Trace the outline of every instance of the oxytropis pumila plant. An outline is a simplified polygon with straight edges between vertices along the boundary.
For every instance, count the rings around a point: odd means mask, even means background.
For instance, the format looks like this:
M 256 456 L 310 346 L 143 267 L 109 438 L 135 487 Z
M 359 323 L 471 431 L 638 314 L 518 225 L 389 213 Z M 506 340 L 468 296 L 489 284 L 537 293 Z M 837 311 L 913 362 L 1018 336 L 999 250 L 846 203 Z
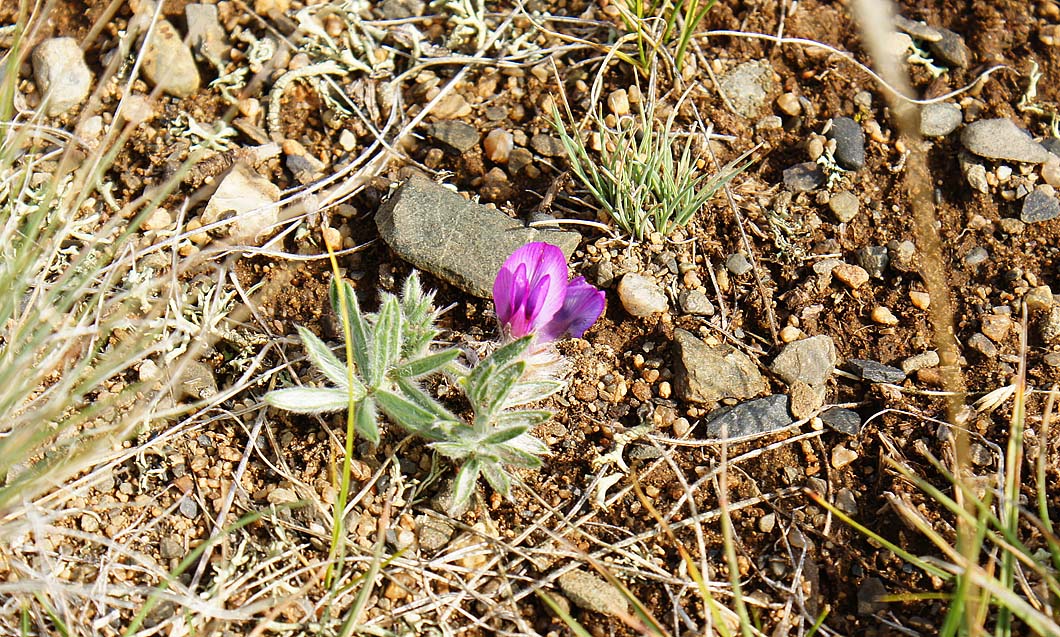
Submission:
M 529 431 L 551 417 L 551 411 L 523 408 L 564 388 L 562 360 L 554 347 L 555 340 L 568 336 L 580 337 L 604 311 L 604 294 L 578 277 L 569 281 L 567 263 L 559 248 L 545 243 L 527 243 L 508 257 L 495 279 L 493 294 L 501 336 L 492 353 L 470 368 L 459 363 L 460 350 L 435 347 L 438 313 L 433 304 L 433 293 L 424 291 L 415 272 L 407 278 L 400 298 L 383 291 L 378 313 L 362 313 L 352 285 L 333 279 L 329 297 L 336 314 L 348 325 L 347 363 L 343 363 L 320 339 L 302 326 L 297 328 L 310 360 L 334 386 L 317 388 L 300 387 L 275 390 L 265 396 L 267 404 L 296 413 L 325 413 L 351 409 L 357 433 L 374 442 L 379 442 L 379 412 L 395 425 L 428 440 L 435 451 L 460 464 L 454 487 L 453 508 L 460 507 L 470 499 L 480 474 L 499 493 L 508 497 L 512 481 L 507 467 L 537 468 L 549 449 Z M 441 372 L 450 376 L 463 391 L 473 414 L 468 422 L 423 389 L 422 381 Z

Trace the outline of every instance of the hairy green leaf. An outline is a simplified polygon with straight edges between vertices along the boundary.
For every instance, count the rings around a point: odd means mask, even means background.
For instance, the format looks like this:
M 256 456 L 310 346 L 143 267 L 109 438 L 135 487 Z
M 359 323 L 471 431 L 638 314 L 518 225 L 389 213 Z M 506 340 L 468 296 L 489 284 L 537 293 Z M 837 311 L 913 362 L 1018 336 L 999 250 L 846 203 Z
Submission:
M 349 405 L 350 396 L 346 389 L 334 388 L 311 388 L 295 387 L 275 390 L 265 395 L 264 399 L 267 404 L 277 408 L 296 413 L 327 413 L 345 410 Z
M 521 425 L 528 427 L 533 427 L 549 420 L 553 416 L 552 412 L 545 410 L 517 410 L 502 412 L 496 415 L 493 420 L 493 424 L 498 427 L 507 427 Z
M 401 377 L 414 379 L 423 377 L 440 371 L 459 356 L 460 351 L 454 348 L 450 348 L 421 357 L 403 364 L 395 369 L 396 375 Z
M 351 347 L 357 367 L 366 379 L 371 378 L 371 373 L 369 357 L 369 347 L 367 326 L 361 312 L 354 288 L 347 282 L 333 278 L 329 290 L 329 294 L 332 306 L 340 321 L 348 321 L 351 341 Z
M 369 396 L 357 404 L 355 408 L 355 429 L 370 442 L 374 444 L 378 443 L 380 439 L 380 435 L 378 427 L 378 414 L 376 408 L 375 400 Z
M 457 510 L 463 507 L 472 497 L 480 470 L 480 463 L 475 459 L 470 459 L 462 465 L 458 472 L 454 482 L 451 510 Z
M 397 380 L 397 385 L 404 397 L 421 407 L 430 411 L 434 414 L 437 420 L 444 421 L 457 421 L 461 420 L 457 416 L 453 414 L 420 388 L 414 380 L 400 377 Z
M 301 326 L 295 326 L 298 332 L 311 362 L 335 385 L 341 388 L 348 387 L 348 371 L 346 367 L 335 355 L 325 343 L 309 330 Z
M 511 440 L 527 433 L 529 427 L 523 424 L 517 424 L 497 429 L 498 430 L 492 432 L 482 440 L 482 444 L 487 445 L 493 445 L 504 444 Z
M 387 370 L 397 362 L 401 347 L 401 328 L 402 320 L 400 307 L 396 298 L 387 294 L 373 328 L 371 348 L 371 373 L 367 375 L 371 386 L 378 387 L 382 381 Z
M 497 463 L 483 463 L 480 468 L 480 471 L 492 488 L 498 493 L 506 498 L 510 497 L 511 485 L 511 480 L 503 466 Z
M 481 402 L 473 403 L 476 414 L 492 420 L 494 416 L 502 410 L 510 393 L 524 373 L 526 365 L 525 361 L 519 361 L 501 368 L 486 378 L 484 390 L 481 395 Z
M 436 440 L 442 438 L 444 432 L 439 428 L 436 417 L 432 412 L 401 396 L 386 390 L 379 390 L 374 395 L 380 409 L 393 421 L 411 432 L 426 438 Z

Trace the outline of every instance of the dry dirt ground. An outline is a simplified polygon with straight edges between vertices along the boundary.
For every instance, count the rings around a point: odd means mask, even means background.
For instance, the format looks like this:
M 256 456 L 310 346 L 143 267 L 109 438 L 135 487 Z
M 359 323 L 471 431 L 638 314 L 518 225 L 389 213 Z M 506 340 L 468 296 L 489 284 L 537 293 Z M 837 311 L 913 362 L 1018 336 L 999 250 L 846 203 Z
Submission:
M 731 606 L 718 517 L 720 446 L 705 441 L 702 429 L 712 407 L 679 401 L 672 340 L 675 328 L 738 346 L 767 368 L 790 329 L 833 338 L 840 360 L 867 359 L 893 365 L 935 348 L 918 251 L 905 261 L 895 257 L 897 242 L 915 240 L 901 147 L 881 85 L 839 55 L 802 44 L 717 36 L 696 40 L 690 102 L 724 139 L 713 143 L 723 162 L 760 143 L 753 165 L 732 182 L 732 202 L 719 195 L 682 232 L 636 244 L 587 228 L 571 268 L 607 285 L 599 262 L 612 261 L 615 273 L 642 271 L 676 292 L 701 285 L 716 308 L 713 316 L 687 314 L 678 306 L 644 319 L 627 314 L 611 281 L 606 314 L 583 338 L 561 346 L 574 363 L 569 389 L 550 404 L 557 416 L 539 433 L 554 450 L 541 471 L 524 473 L 512 503 L 482 487 L 477 505 L 455 521 L 449 541 L 429 550 L 417 543 L 429 519 L 446 517 L 434 499 L 450 472 L 419 443 L 390 432 L 378 448 L 358 444 L 350 522 L 356 573 L 364 569 L 381 529 L 387 556 L 404 547 L 401 557 L 383 565 L 361 620 L 397 633 L 566 634 L 569 630 L 528 590 L 590 554 L 617 576 L 672 633 L 698 634 L 710 617 L 676 547 L 630 487 L 635 479 L 697 561 L 704 551 L 719 602 Z M 950 528 L 951 518 L 882 461 L 897 456 L 938 487 L 947 484 L 917 449 L 946 455 L 939 369 L 929 365 L 897 385 L 873 384 L 835 373 L 827 385 L 826 404 L 849 406 L 866 424 L 852 437 L 814 423 L 728 447 L 728 494 L 743 592 L 763 633 L 805 630 L 825 609 L 828 634 L 933 634 L 946 609 L 945 599 L 880 602 L 873 595 L 941 592 L 942 584 L 845 525 L 807 497 L 805 487 L 848 509 L 859 522 L 918 555 L 937 551 L 888 504 L 888 497 L 906 498 L 941 528 Z M 343 417 L 312 419 L 259 409 L 263 387 L 250 387 L 183 431 L 161 425 L 140 435 L 139 444 L 167 435 L 85 494 L 66 524 L 106 536 L 170 568 L 217 529 L 219 511 L 231 522 L 248 512 L 304 497 L 317 503 L 255 522 L 214 548 L 182 577 L 222 601 L 224 611 L 208 628 L 220 633 L 334 631 L 352 595 L 326 608 L 316 575 L 327 552 L 328 523 L 345 426 Z M 563 89 L 577 112 L 583 112 L 607 42 L 622 26 L 607 5 L 570 0 L 529 7 L 550 31 L 531 36 L 539 48 L 591 41 L 600 45 L 556 49 L 554 68 L 538 59 L 511 64 L 437 64 L 399 85 L 411 118 L 446 80 L 465 68 L 450 115 L 431 113 L 400 148 L 408 160 L 393 160 L 328 218 L 359 251 L 339 259 L 371 308 L 378 288 L 396 290 L 411 268 L 377 239 L 372 214 L 407 170 L 423 170 L 516 217 L 530 214 L 566 167 L 565 157 L 543 155 L 526 141 L 553 132 L 545 105 Z M 967 400 L 1012 383 L 1020 361 L 1020 303 L 1031 289 L 1056 283 L 1057 222 L 1016 223 L 1021 211 L 992 173 L 988 193 L 974 190 L 960 170 L 958 133 L 931 140 L 928 156 L 946 275 L 952 290 Z M 965 120 L 1008 117 L 1039 138 L 1048 137 L 1060 83 L 1060 47 L 1052 45 L 1060 10 L 1054 0 L 923 1 L 898 3 L 902 15 L 959 33 L 969 48 L 970 62 L 933 78 L 924 66 L 910 66 L 915 93 L 931 98 L 965 86 L 992 65 L 1006 66 L 952 101 L 961 105 Z M 259 112 L 229 105 L 209 83 L 218 72 L 200 60 L 203 89 L 186 99 L 159 95 L 157 118 L 139 128 L 109 171 L 119 202 L 166 178 L 188 151 L 166 125 L 183 115 L 205 123 L 242 117 L 233 144 L 254 147 L 270 132 Z M 335 342 L 338 334 L 327 303 L 328 262 L 249 254 L 234 263 L 239 282 L 248 289 L 263 283 L 248 331 L 292 336 L 298 323 Z M 869 64 L 847 2 L 720 0 L 701 26 L 818 40 Z M 371 131 L 357 118 L 341 119 L 309 84 L 295 83 L 284 93 L 280 132 L 334 172 L 371 141 Z M 865 166 L 814 192 L 789 194 L 782 171 L 809 158 L 808 145 L 838 116 L 855 117 L 867 132 Z M 99 76 L 114 40 L 133 14 L 124 3 L 108 15 L 103 2 L 57 1 L 35 37 L 86 37 L 100 18 L 104 25 L 86 45 L 88 64 Z M 237 33 L 291 35 L 300 2 L 218 2 L 233 65 L 249 46 Z M 445 116 L 473 125 L 482 138 L 498 127 L 514 133 L 529 162 L 517 172 L 487 157 L 480 143 L 459 154 L 427 135 L 427 126 Z M 712 78 L 755 59 L 774 71 L 774 83 L 757 116 L 738 116 L 721 100 Z M 491 305 L 426 275 L 446 312 L 447 339 L 459 343 L 495 334 Z M 60 577 L 73 582 L 156 585 L 157 579 L 116 565 L 100 568 L 109 545 L 85 541 Z M 1045 389 L 1060 376 L 1060 344 L 1047 341 L 1048 310 L 1031 315 L 1026 359 L 1028 384 Z M 975 471 L 992 476 L 1008 436 L 1008 411 L 963 413 L 979 454 Z M 814 265 L 832 257 L 854 264 L 859 248 L 891 245 L 891 265 L 857 288 L 815 272 Z M 414 23 L 426 43 L 442 43 L 452 27 L 444 9 L 427 7 L 423 17 L 377 23 L 383 29 Z M 562 188 L 550 211 L 557 216 L 596 220 L 595 205 L 578 183 Z M 221 341 L 204 358 L 222 388 L 240 376 L 238 345 Z M 621 619 L 578 606 L 570 611 L 596 635 L 631 633 Z M 290 254 L 320 254 L 316 217 L 278 246 Z M 1059 516 L 1058 446 L 1050 440 L 1047 484 L 1025 481 L 1026 498 L 1050 485 L 1049 502 Z M 302 186 L 280 156 L 260 164 L 259 171 L 285 191 Z M 631 65 L 614 61 L 605 74 L 602 96 L 639 81 Z M 129 620 L 129 608 L 103 618 L 91 603 L 79 615 L 108 635 Z M 754 271 L 734 275 L 725 265 L 728 255 L 745 250 L 734 205 L 752 249 Z M 855 194 L 861 209 L 851 220 L 838 221 L 827 200 L 840 190 Z M 188 178 L 165 204 L 173 210 L 216 174 Z M 1019 108 L 1033 60 L 1042 72 L 1033 109 Z M 165 2 L 163 13 L 183 32 L 186 1 Z M 278 71 L 245 93 L 265 105 Z M 803 98 L 797 114 L 786 113 L 776 102 L 784 93 Z M 512 7 L 488 1 L 489 24 L 499 24 Z M 1030 400 L 1028 427 L 1039 430 L 1043 401 Z M 173 603 L 150 614 L 149 624 L 173 621 Z M 282 595 L 271 609 L 238 614 L 270 595 Z M 353 76 L 338 81 L 352 96 L 363 88 Z M 770 393 L 787 394 L 791 388 L 769 375 Z M 517 17 L 513 33 L 532 33 L 532 21 Z M 12 3 L 4 3 L 0 25 L 14 20 Z M 1039 171 L 1016 164 L 1013 181 Z M 992 348 L 967 344 L 986 331 Z M 294 359 L 301 355 L 295 339 L 282 348 Z M 363 15 L 381 21 L 383 6 L 367 8 Z M 344 129 L 353 132 L 354 146 L 339 144 Z M 662 90 L 673 105 L 673 84 L 663 79 Z M 261 432 L 247 453 L 249 431 Z

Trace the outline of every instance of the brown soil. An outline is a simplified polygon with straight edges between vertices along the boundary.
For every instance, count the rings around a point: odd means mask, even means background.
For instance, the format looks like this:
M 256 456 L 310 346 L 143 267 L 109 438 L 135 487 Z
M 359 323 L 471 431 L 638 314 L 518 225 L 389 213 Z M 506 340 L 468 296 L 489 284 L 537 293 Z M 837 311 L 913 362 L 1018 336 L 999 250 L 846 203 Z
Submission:
M 928 313 L 912 304 L 909 292 L 926 290 L 915 264 L 904 269 L 895 265 L 857 290 L 816 277 L 811 266 L 830 254 L 853 264 L 856 249 L 915 239 L 896 132 L 881 87 L 846 61 L 812 48 L 714 36 L 700 43 L 717 73 L 755 58 L 771 63 L 779 84 L 760 115 L 781 114 L 773 100 L 785 91 L 806 97 L 813 112 L 785 120 L 782 130 L 766 130 L 728 110 L 703 72 L 692 100 L 704 119 L 735 142 L 718 145 L 722 162 L 761 142 L 758 160 L 732 184 L 761 278 L 724 273 L 726 256 L 743 249 L 732 208 L 719 196 L 675 239 L 628 246 L 588 230 L 572 267 L 590 274 L 605 253 L 680 289 L 684 271 L 670 273 L 668 259 L 698 273 L 716 305 L 724 304 L 729 324 L 677 312 L 640 320 L 626 313 L 611 287 L 606 314 L 581 340 L 562 345 L 574 364 L 570 388 L 550 404 L 557 416 L 540 432 L 554 452 L 540 472 L 525 472 L 514 503 L 481 488 L 482 504 L 460 521 L 520 550 L 551 550 L 550 528 L 612 569 L 666 627 L 692 630 L 673 614 L 676 605 L 702 628 L 706 612 L 699 592 L 671 581 L 683 569 L 678 548 L 633 491 L 598 508 L 594 480 L 619 469 L 592 463 L 646 421 L 651 430 L 624 447 L 631 473 L 608 491 L 609 498 L 636 481 L 672 525 L 691 516 L 683 484 L 696 484 L 694 510 L 717 511 L 719 485 L 706 477 L 721 461 L 720 446 L 697 443 L 708 408 L 675 399 L 670 339 L 676 327 L 740 345 L 766 367 L 781 345 L 773 335 L 786 325 L 833 338 L 841 358 L 869 359 L 893 365 L 936 346 Z M 944 600 L 908 601 L 859 608 L 858 592 L 874 577 L 895 595 L 944 591 L 942 584 L 851 529 L 806 496 L 804 486 L 833 501 L 841 489 L 851 490 L 860 523 L 919 556 L 938 552 L 886 502 L 889 493 L 909 498 L 941 529 L 953 519 L 884 464 L 886 439 L 908 465 L 941 489 L 948 485 L 913 446 L 919 442 L 941 457 L 947 445 L 936 435 L 943 404 L 927 390 L 939 390 L 937 370 L 928 369 L 903 383 L 904 392 L 833 375 L 827 403 L 852 403 L 868 424 L 854 439 L 828 430 L 794 441 L 801 430 L 729 446 L 728 492 L 743 590 L 764 633 L 783 634 L 788 612 L 808 622 L 827 609 L 827 627 L 839 634 L 897 634 L 897 624 L 920 634 L 933 634 L 947 609 Z M 1017 233 L 1003 232 L 1000 220 L 1019 216 L 1019 202 L 1006 201 L 999 186 L 986 195 L 972 190 L 957 163 L 960 141 L 954 135 L 931 142 L 929 158 L 946 269 L 956 304 L 956 338 L 962 344 L 981 328 L 981 317 L 1009 307 L 1019 326 L 1019 303 L 1028 289 L 1055 281 L 1058 221 L 1028 224 Z M 1049 119 L 1017 109 L 1030 59 L 1041 67 L 1037 103 L 1051 109 L 1060 101 L 1060 47 L 1046 46 L 1038 35 L 1060 17 L 1054 1 L 988 0 L 980 2 L 901 2 L 901 14 L 960 33 L 972 52 L 972 65 L 932 79 L 921 66 L 910 67 L 920 95 L 939 95 L 968 84 L 989 65 L 1007 65 L 978 88 L 958 98 L 968 119 L 1009 117 L 1038 137 L 1049 135 Z M 247 441 L 248 425 L 225 419 L 170 440 L 150 471 L 130 460 L 108 493 L 96 492 L 86 506 L 107 504 L 103 534 L 148 510 L 162 516 L 150 533 L 132 539 L 133 548 L 155 555 L 162 536 L 192 547 L 209 535 Z M 230 517 L 266 507 L 278 485 L 331 506 L 345 419 L 312 419 L 271 412 Z M 296 323 L 337 341 L 337 331 L 327 303 L 328 262 L 256 257 L 239 260 L 236 271 L 244 288 L 266 281 L 254 311 L 275 333 L 293 335 Z M 841 114 L 878 123 L 881 135 L 867 139 L 865 168 L 841 174 L 829 191 L 850 190 L 862 204 L 855 220 L 841 225 L 818 194 L 795 194 L 786 209 L 778 207 L 783 169 L 807 159 L 806 142 Z M 485 134 L 498 126 L 532 135 L 552 131 L 541 101 L 558 90 L 553 76 L 485 67 L 473 68 L 457 89 L 473 107 L 466 120 Z M 350 516 L 357 543 L 371 547 L 377 518 L 390 510 L 393 530 L 416 528 L 412 521 L 439 488 L 427 449 L 390 431 L 378 449 L 358 444 L 355 491 L 401 446 L 400 478 L 419 498 L 390 508 L 390 491 L 377 483 Z M 452 173 L 446 181 L 518 215 L 528 214 L 564 168 L 563 159 L 534 157 L 533 170 L 507 175 L 507 186 L 491 189 L 481 145 L 462 155 L 441 150 L 425 135 L 404 145 L 413 163 Z M 187 153 L 164 134 L 165 121 L 185 112 L 206 123 L 224 117 L 228 106 L 205 87 L 200 95 L 181 100 L 163 96 L 153 138 L 135 136 L 111 169 L 122 202 L 140 195 L 145 183 L 158 183 Z M 286 93 L 282 131 L 333 168 L 347 156 L 316 92 L 297 83 Z M 803 0 L 783 24 L 784 36 L 824 42 L 869 63 L 847 3 Z M 396 290 L 411 268 L 378 240 L 340 263 L 356 279 L 362 303 L 373 308 L 376 288 Z M 960 368 L 970 392 L 987 392 L 1012 382 L 1022 355 L 1018 329 L 1012 329 L 989 358 L 964 346 Z M 427 275 L 427 286 L 436 287 L 451 341 L 488 339 L 495 331 L 490 302 L 472 298 Z M 351 215 L 332 215 L 332 223 L 356 244 L 376 238 L 371 215 L 404 168 L 396 161 L 353 200 Z M 706 17 L 705 28 L 777 33 L 783 11 L 777 2 L 720 2 Z M 697 559 L 705 548 L 712 581 L 728 582 L 718 519 L 706 518 L 701 539 L 686 525 L 675 531 L 676 540 Z M 61 0 L 38 36 L 87 34 L 100 10 L 92 3 Z M 1044 360 L 1057 346 L 1042 342 L 1032 324 L 1026 355 L 1028 384 L 1042 388 L 1060 380 L 1060 369 Z M 327 534 L 313 508 L 293 512 L 284 523 L 305 538 L 307 560 L 327 557 Z M 396 579 L 383 580 L 369 616 L 388 613 L 450 584 L 407 583 L 410 592 L 389 594 Z M 596 51 L 581 49 L 562 56 L 561 77 L 576 109 L 585 105 L 576 80 L 591 81 L 597 65 L 576 66 Z M 532 594 L 516 605 L 525 623 L 540 634 L 568 631 Z M 1009 425 L 1003 411 L 975 415 L 968 423 L 973 433 L 1004 448 Z M 586 193 L 572 186 L 557 198 L 556 215 L 595 219 Z M 575 608 L 574 615 L 595 634 L 632 634 L 619 620 Z M 103 45 L 132 15 L 123 7 L 88 49 L 88 61 L 100 75 Z M 292 23 L 244 16 L 238 1 L 226 9 L 232 23 L 260 34 Z M 499 550 L 503 564 L 490 566 L 530 578 L 552 572 Z M 517 629 L 470 595 L 464 609 L 490 626 Z M 300 186 L 280 158 L 261 170 L 283 190 Z M 649 452 L 690 423 L 689 444 L 672 447 L 668 464 Z M 213 358 L 221 387 L 239 376 L 223 343 Z M 607 75 L 604 95 L 635 82 L 631 67 L 619 63 Z M 202 510 L 191 520 L 169 508 L 185 493 L 193 494 Z M 320 253 L 319 241 L 289 236 L 283 247 L 290 253 Z M 587 5 L 581 1 L 542 5 L 555 15 L 581 16 Z M 854 463 L 835 469 L 831 454 L 840 445 L 857 453 Z M 426 99 L 418 84 L 406 83 L 406 105 L 416 110 Z M 870 316 L 881 305 L 898 317 L 898 325 L 877 325 Z M 165 9 L 182 30 L 183 2 L 171 2 Z M 985 262 L 968 266 L 966 256 L 977 246 L 990 254 Z M 279 614 L 287 622 L 309 621 L 294 605 Z M 416 23 L 427 37 L 443 28 L 438 19 Z M 172 196 L 173 210 L 199 184 L 187 184 Z M 1042 406 L 1032 400 L 1028 425 L 1038 430 Z M 251 535 L 269 543 L 273 533 L 260 522 Z M 1032 500 L 1039 485 L 1027 478 L 1024 494 Z M 488 120 L 486 107 L 502 109 L 504 119 Z M 789 391 L 779 379 L 771 378 L 772 394 Z M 226 545 L 211 558 L 221 561 L 236 548 Z M 0 9 L 0 25 L 13 20 L 10 7 Z M 1060 515 L 1060 492 L 1052 490 L 1050 503 Z M 773 513 L 776 525 L 763 531 L 761 519 Z M 1053 457 L 1048 478 L 1055 484 L 1059 462 Z M 258 397 L 252 391 L 239 399 L 251 406 Z M 797 598 L 802 606 L 785 611 L 784 602 Z M 201 64 L 205 85 L 215 72 Z M 713 294 L 710 271 L 722 280 Z M 442 78 L 459 67 L 437 67 Z M 230 625 L 236 634 L 253 623 Z

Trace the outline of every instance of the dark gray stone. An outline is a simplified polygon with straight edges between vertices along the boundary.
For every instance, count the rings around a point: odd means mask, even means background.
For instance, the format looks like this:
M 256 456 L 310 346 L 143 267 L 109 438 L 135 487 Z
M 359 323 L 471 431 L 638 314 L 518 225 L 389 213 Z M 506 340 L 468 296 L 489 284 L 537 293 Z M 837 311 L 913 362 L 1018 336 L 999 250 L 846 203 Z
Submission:
M 1052 220 L 1060 216 L 1060 201 L 1055 197 L 1037 189 L 1030 192 L 1023 200 L 1020 218 L 1024 223 L 1035 223 Z
M 1055 155 L 1060 156 L 1060 138 L 1050 137 L 1043 140 L 1040 144 L 1047 150 L 1051 153 Z
M 826 177 L 819 165 L 814 162 L 805 162 L 789 167 L 783 171 L 783 180 L 785 187 L 794 192 L 810 192 L 822 186 L 826 182 Z
M 882 246 L 867 246 L 857 250 L 855 254 L 856 263 L 860 266 L 873 278 L 882 279 L 890 260 L 889 253 L 886 247 Z
M 976 332 L 968 339 L 967 344 L 970 348 L 987 358 L 993 358 L 998 354 L 998 350 L 996 346 L 990 339 L 980 332 Z
M 972 153 L 985 158 L 1037 164 L 1045 162 L 1053 155 L 1042 146 L 1035 141 L 1029 134 L 1006 117 L 976 121 L 966 125 L 960 135 L 962 145 Z
M 895 384 L 900 383 L 905 380 L 906 374 L 900 369 L 871 360 L 859 359 L 848 359 L 846 362 L 846 368 L 863 380 L 874 383 L 890 383 Z
M 478 145 L 480 139 L 480 135 L 476 127 L 461 121 L 446 120 L 432 123 L 429 128 L 429 135 L 436 140 L 447 145 L 459 153 L 465 153 Z
M 756 118 L 766 104 L 774 88 L 773 68 L 771 64 L 757 61 L 743 63 L 735 67 L 719 78 L 719 85 L 721 90 L 738 113 L 745 118 Z
M 833 407 L 821 413 L 820 418 L 824 424 L 833 430 L 851 436 L 856 436 L 860 434 L 863 424 L 860 415 L 855 411 L 843 408 Z
M 857 591 L 857 610 L 858 614 L 863 616 L 870 615 L 886 610 L 889 606 L 888 602 L 882 600 L 882 598 L 889 594 L 884 584 L 879 578 L 871 577 L 866 579 Z
M 726 438 L 735 439 L 763 435 L 786 428 L 793 422 L 788 410 L 789 398 L 785 395 L 772 395 L 767 397 L 749 401 L 730 408 L 721 409 L 706 423 L 705 434 L 708 438 Z
M 865 166 L 865 135 L 859 123 L 849 117 L 837 117 L 832 120 L 832 125 L 828 132 L 827 136 L 836 141 L 836 147 L 833 156 L 837 164 L 845 170 L 859 170 Z
M 799 381 L 811 386 L 820 385 L 826 382 L 832 373 L 836 362 L 836 354 L 833 339 L 824 334 L 786 344 L 769 369 L 789 385 Z
M 928 47 L 934 58 L 949 67 L 967 68 L 971 61 L 971 54 L 962 37 L 953 31 L 943 28 L 936 28 L 942 37 L 936 41 L 928 41 Z
M 763 393 L 767 388 L 765 380 L 755 364 L 746 354 L 727 345 L 708 345 L 685 330 L 675 328 L 673 340 L 675 369 L 674 379 L 676 394 L 682 401 L 712 404 L 725 398 L 746 399 Z
M 530 141 L 531 148 L 539 154 L 546 157 L 557 157 L 566 155 L 566 150 L 561 140 L 557 138 L 541 133 L 533 135 Z
M 418 175 L 407 180 L 379 209 L 375 218 L 381 237 L 397 254 L 410 263 L 457 286 L 468 293 L 481 298 L 491 298 L 494 278 L 505 260 L 516 248 L 533 241 L 542 241 L 559 246 L 568 259 L 581 240 L 577 232 L 548 230 L 530 228 L 498 211 L 469 201 L 460 195 Z
M 922 107 L 920 114 L 920 133 L 925 137 L 943 137 L 953 132 L 963 122 L 963 115 L 960 107 L 955 104 L 946 102 L 928 104 Z

